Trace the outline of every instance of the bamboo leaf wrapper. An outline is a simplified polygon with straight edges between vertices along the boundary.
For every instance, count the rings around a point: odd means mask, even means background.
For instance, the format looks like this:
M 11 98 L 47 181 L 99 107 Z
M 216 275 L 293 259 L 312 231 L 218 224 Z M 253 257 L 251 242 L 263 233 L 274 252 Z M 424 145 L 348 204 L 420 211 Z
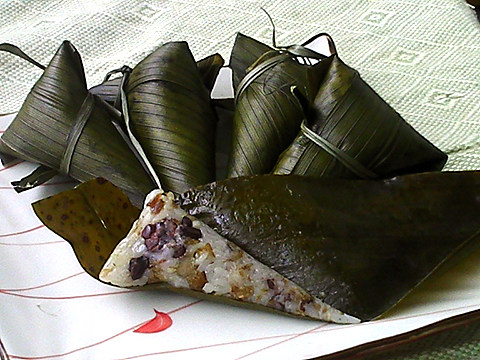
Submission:
M 480 172 L 432 172 L 401 176 L 385 180 L 353 180 L 317 178 L 293 175 L 268 175 L 232 178 L 190 190 L 179 199 L 181 206 L 257 259 L 332 306 L 363 320 L 375 319 L 394 305 L 444 261 L 464 245 L 478 240 L 480 208 L 479 198 Z

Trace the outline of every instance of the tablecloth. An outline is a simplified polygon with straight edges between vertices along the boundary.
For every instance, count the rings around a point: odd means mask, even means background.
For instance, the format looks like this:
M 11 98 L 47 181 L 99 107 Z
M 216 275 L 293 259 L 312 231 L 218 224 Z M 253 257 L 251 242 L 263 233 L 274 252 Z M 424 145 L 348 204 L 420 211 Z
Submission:
M 183 0 L 106 0 L 94 1 L 66 0 L 7 0 L 0 3 L 0 42 L 7 42 L 20 46 L 27 54 L 46 65 L 62 41 L 68 39 L 76 46 L 82 56 L 89 86 L 99 83 L 107 72 L 124 64 L 132 66 L 160 45 L 168 41 L 186 40 L 197 59 L 219 52 L 227 61 L 237 32 L 241 32 L 271 45 L 272 27 L 262 8 L 270 14 L 276 26 L 277 44 L 282 45 L 300 43 L 318 33 L 327 32 L 334 38 L 339 55 L 346 63 L 358 70 L 363 78 L 414 127 L 423 135 L 449 155 L 445 170 L 480 169 L 480 25 L 473 10 L 462 0 L 362 0 L 358 1 L 338 0 L 313 1 L 303 0 L 211 0 L 205 1 Z M 0 114 L 17 111 L 29 90 L 40 74 L 39 70 L 17 58 L 5 53 L 0 53 Z M 480 354 L 480 345 L 468 344 L 470 351 L 456 358 L 469 359 Z M 452 359 L 444 352 L 444 359 Z
M 363 78 L 415 128 L 450 156 L 445 170 L 476 169 L 480 164 L 480 78 L 480 25 L 472 8 L 463 0 L 365 0 L 359 1 L 337 0 L 320 1 L 296 0 L 210 0 L 206 1 L 182 0 L 143 0 L 139 1 L 111 0 L 90 1 L 70 0 L 8 0 L 0 3 L 0 42 L 9 42 L 17 45 L 39 62 L 47 64 L 62 40 L 68 39 L 77 47 L 82 56 L 89 85 L 99 83 L 107 72 L 124 64 L 133 65 L 163 43 L 178 40 L 187 40 L 196 59 L 218 52 L 228 61 L 236 33 L 240 32 L 271 44 L 272 27 L 262 8 L 270 14 L 275 24 L 278 45 L 300 43 L 320 32 L 328 32 L 335 40 L 339 54 L 346 63 L 359 70 Z M 40 73 L 37 69 L 8 54 L 0 54 L 0 113 L 16 111 Z

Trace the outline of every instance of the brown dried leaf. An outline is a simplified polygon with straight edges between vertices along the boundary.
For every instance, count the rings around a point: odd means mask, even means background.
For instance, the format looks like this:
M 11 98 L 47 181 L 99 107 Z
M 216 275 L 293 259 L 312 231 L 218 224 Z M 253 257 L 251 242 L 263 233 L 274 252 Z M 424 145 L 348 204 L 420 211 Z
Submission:
M 36 214 L 47 227 L 70 243 L 81 265 L 89 274 L 98 279 L 98 275 L 104 263 L 119 241 L 126 235 L 135 219 L 139 216 L 140 210 L 131 204 L 127 196 L 118 188 L 104 179 L 96 179 L 83 183 L 72 189 L 39 201 L 32 205 Z

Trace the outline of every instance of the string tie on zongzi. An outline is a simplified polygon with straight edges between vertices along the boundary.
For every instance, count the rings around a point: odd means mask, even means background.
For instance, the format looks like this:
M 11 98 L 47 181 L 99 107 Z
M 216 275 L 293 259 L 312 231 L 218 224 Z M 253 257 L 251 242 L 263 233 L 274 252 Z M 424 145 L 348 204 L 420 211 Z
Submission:
M 274 22 L 270 15 L 265 9 L 261 8 L 261 10 L 265 12 L 272 26 L 272 44 L 273 50 L 266 52 L 261 56 L 249 67 L 249 71 L 239 84 L 235 97 L 235 104 L 237 104 L 238 100 L 249 85 L 267 71 L 273 68 L 283 62 L 291 60 L 304 64 L 311 65 L 328 57 L 306 47 L 306 46 L 311 43 L 322 37 L 326 37 L 328 44 L 331 57 L 337 53 L 334 42 L 330 35 L 326 33 L 317 34 L 302 44 L 300 45 L 296 44 L 287 46 L 277 46 L 276 37 L 276 30 Z M 273 54 L 274 56 L 266 60 L 264 60 Z
M 88 91 L 87 95 L 78 112 L 75 120 L 69 131 L 66 142 L 65 150 L 62 157 L 59 168 L 59 173 L 63 174 L 68 176 L 70 172 L 70 167 L 75 148 L 82 133 L 89 119 L 95 105 L 95 96 Z
M 378 177 L 378 175 L 371 171 L 358 161 L 316 133 L 310 129 L 308 127 L 305 120 L 301 124 L 301 132 L 311 141 L 324 150 L 340 162 L 346 167 L 360 178 L 369 179 L 373 179 Z
M 291 55 L 297 59 L 302 58 L 308 63 L 309 59 L 320 60 L 327 57 L 323 55 L 306 47 L 307 45 L 312 43 L 318 39 L 322 37 L 326 38 L 328 43 L 330 54 L 331 56 L 337 54 L 335 43 L 330 35 L 326 33 L 320 33 L 315 35 L 300 45 L 281 46 L 277 46 L 276 39 L 276 30 L 275 25 L 271 16 L 265 9 L 261 8 L 261 10 L 265 12 L 272 26 L 272 44 L 273 48 L 281 52 L 287 53 Z
M 124 77 L 128 77 L 132 70 L 131 68 L 125 65 L 122 66 L 122 67 L 108 72 L 105 77 L 103 81 L 104 83 L 108 81 L 109 81 L 110 77 L 113 75 L 120 73 L 122 74 L 122 81 Z M 122 86 L 119 82 L 118 90 L 117 94 L 115 98 L 114 104 L 113 104 L 116 109 L 120 109 L 121 107 L 121 90 Z
M 283 62 L 292 60 L 300 63 L 301 64 L 314 65 L 312 61 L 317 62 L 328 57 L 306 47 L 309 44 L 322 37 L 327 39 L 331 56 L 336 55 L 336 48 L 331 36 L 325 33 L 321 33 L 314 36 L 302 44 L 301 45 L 277 46 L 275 36 L 275 28 L 274 26 L 272 40 L 274 50 L 266 52 L 261 56 L 249 67 L 249 71 L 239 84 L 235 96 L 235 104 L 237 104 L 240 97 L 249 86 L 252 83 L 267 71 L 275 67 Z M 267 58 L 273 54 L 278 54 L 269 58 Z

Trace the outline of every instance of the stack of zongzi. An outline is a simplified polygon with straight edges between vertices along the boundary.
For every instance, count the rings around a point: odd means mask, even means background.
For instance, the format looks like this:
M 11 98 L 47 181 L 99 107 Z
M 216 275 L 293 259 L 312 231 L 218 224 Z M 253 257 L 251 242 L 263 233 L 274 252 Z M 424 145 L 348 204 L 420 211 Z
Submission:
M 224 60 L 217 54 L 196 63 L 186 42 L 165 43 L 131 69 L 125 66 L 108 74 L 104 83 L 87 90 L 81 58 L 70 43 L 64 42 L 27 98 L 14 121 L 0 139 L 0 151 L 39 163 L 82 181 L 102 176 L 138 199 L 147 195 L 141 215 L 104 265 L 104 261 L 130 225 L 115 226 L 112 219 L 131 219 L 139 212 L 103 180 L 84 184 L 69 192 L 34 204 L 35 211 L 45 224 L 72 242 L 81 262 L 91 275 L 119 286 L 138 286 L 156 284 L 262 306 L 292 314 L 343 323 L 376 318 L 394 305 L 456 250 L 478 235 L 480 174 L 476 172 L 413 174 L 386 180 L 374 179 L 442 169 L 447 156 L 412 128 L 349 67 L 341 61 L 329 36 L 331 56 L 320 55 L 303 45 L 273 48 L 240 34 L 236 38 L 231 59 L 235 104 L 231 133 L 219 134 L 217 117 L 210 94 Z M 78 199 L 71 214 L 92 210 L 87 224 L 58 221 L 62 214 L 50 214 L 67 198 Z M 232 139 L 226 180 L 216 182 L 215 153 L 226 153 L 214 142 L 221 136 Z M 94 247 L 80 241 L 86 233 L 104 240 L 103 245 Z M 91 194 L 101 191 L 116 200 L 110 204 Z M 109 75 L 121 71 L 121 76 L 110 81 Z
M 15 119 L 2 137 L 0 143 L 0 151 L 46 165 L 23 182 L 32 186 L 54 174 L 49 168 L 82 181 L 97 177 L 106 178 L 135 197 L 137 205 L 153 187 L 161 187 L 179 193 L 192 187 L 215 180 L 215 137 L 216 115 L 210 102 L 210 93 L 223 60 L 217 53 L 196 63 L 185 41 L 165 44 L 144 59 L 130 72 L 128 67 L 122 68 L 124 75 L 87 90 L 85 76 L 80 56 L 69 42 L 64 42 L 28 96 Z M 26 56 L 20 50 L 6 45 L 5 50 Z

